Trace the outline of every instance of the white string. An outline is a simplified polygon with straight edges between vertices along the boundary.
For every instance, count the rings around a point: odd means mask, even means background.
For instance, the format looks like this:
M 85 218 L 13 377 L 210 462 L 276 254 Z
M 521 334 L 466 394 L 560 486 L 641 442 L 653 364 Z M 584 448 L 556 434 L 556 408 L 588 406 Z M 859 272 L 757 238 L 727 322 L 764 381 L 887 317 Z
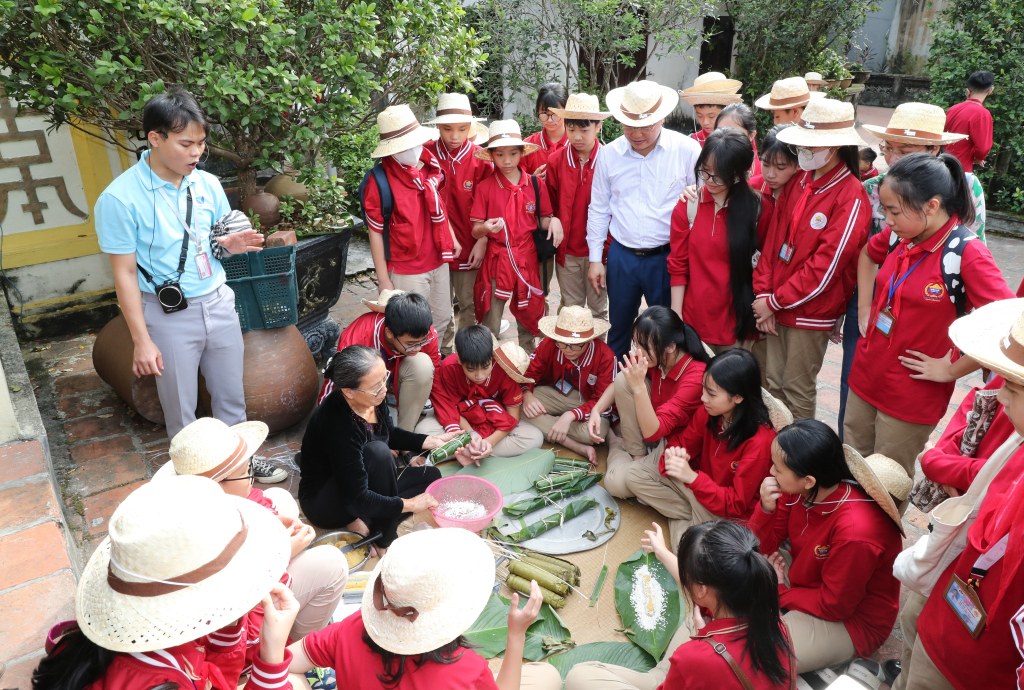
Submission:
M 501 220 L 505 235 L 507 252 L 514 271 L 519 278 L 533 294 L 538 296 L 543 295 L 543 291 L 531 285 L 522 275 L 519 270 L 513 255 L 508 229 L 503 217 L 499 220 Z
M 173 582 L 149 577 L 134 572 L 117 563 L 112 553 L 109 558 L 110 564 L 123 573 L 132 577 L 138 578 L 147 582 L 159 583 L 176 586 L 185 587 L 198 587 L 200 583 L 189 583 Z

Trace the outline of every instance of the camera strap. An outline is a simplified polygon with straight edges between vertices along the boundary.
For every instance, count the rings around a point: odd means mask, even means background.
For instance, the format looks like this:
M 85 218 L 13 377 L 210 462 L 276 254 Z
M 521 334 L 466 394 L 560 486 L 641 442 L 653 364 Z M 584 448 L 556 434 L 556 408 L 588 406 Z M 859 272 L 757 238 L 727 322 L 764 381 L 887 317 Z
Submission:
M 185 219 L 182 219 L 176 206 L 167 198 L 162 189 L 161 193 L 168 202 L 176 216 L 186 229 L 182 243 L 181 252 L 177 272 L 179 281 L 184 272 L 188 249 L 188 244 L 190 237 L 190 233 L 188 230 L 191 224 L 193 201 L 191 187 L 187 188 L 187 207 Z M 156 287 L 157 285 L 148 271 L 139 264 L 136 265 L 147 281 Z

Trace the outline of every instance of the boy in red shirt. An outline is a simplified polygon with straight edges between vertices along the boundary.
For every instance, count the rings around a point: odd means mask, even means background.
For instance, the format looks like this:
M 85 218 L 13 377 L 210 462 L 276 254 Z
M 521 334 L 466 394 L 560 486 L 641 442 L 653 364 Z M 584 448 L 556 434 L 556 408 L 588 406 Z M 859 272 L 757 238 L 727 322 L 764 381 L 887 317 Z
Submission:
M 727 104 L 742 102 L 742 97 L 736 92 L 743 86 L 741 81 L 726 78 L 724 74 L 717 72 L 709 72 L 697 77 L 692 87 L 679 91 L 680 98 L 693 108 L 695 119 L 700 128 L 689 136 L 703 146 L 707 138 L 715 129 L 718 116 Z
M 946 151 L 960 160 L 965 172 L 972 172 L 975 164 L 984 167 L 986 158 L 993 145 L 993 119 L 989 110 L 983 106 L 985 99 L 994 91 L 994 75 L 986 70 L 973 73 L 969 78 L 966 87 L 966 100 L 950 108 L 947 112 L 946 125 L 949 132 L 969 135 L 968 139 L 948 145 Z
M 775 125 L 790 123 L 796 123 L 800 120 L 804 110 L 811 100 L 811 93 L 807 83 L 803 77 L 792 77 L 775 81 L 770 93 L 764 95 L 755 101 L 754 107 L 772 112 Z M 819 94 L 822 98 L 825 94 Z

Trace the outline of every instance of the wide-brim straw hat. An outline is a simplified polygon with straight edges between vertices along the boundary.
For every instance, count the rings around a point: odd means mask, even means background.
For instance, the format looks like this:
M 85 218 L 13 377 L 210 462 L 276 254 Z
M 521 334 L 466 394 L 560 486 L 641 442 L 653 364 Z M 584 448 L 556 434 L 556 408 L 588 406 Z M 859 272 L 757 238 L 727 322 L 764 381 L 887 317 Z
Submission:
M 536 383 L 533 379 L 525 377 L 525 373 L 529 367 L 530 357 L 526 351 L 513 340 L 508 340 L 497 345 L 492 352 L 495 360 L 508 375 L 515 381 L 519 383 Z
M 794 108 L 808 105 L 811 99 L 811 93 L 803 77 L 793 77 L 785 79 L 777 80 L 773 85 L 770 93 L 759 98 L 754 102 L 755 107 L 766 110 L 778 110 Z
M 940 106 L 923 103 L 906 103 L 898 106 L 893 113 L 887 126 L 864 125 L 865 128 L 876 136 L 887 141 L 928 146 L 945 146 L 968 138 L 969 135 L 945 132 L 946 115 Z
M 695 92 L 679 91 L 679 95 L 682 100 L 691 106 L 708 105 L 718 105 L 725 106 L 734 103 L 742 102 L 742 96 L 738 94 L 711 92 Z
M 795 126 L 784 129 L 777 133 L 777 139 L 782 142 L 800 147 L 845 146 L 843 145 L 868 146 L 856 131 L 855 122 L 855 110 L 853 104 L 826 98 L 819 98 L 810 101 Z
M 523 156 L 529 155 L 540 149 L 540 145 L 524 142 L 519 125 L 515 120 L 496 120 L 489 125 L 487 137 L 484 142 L 476 142 L 484 148 L 474 151 L 474 156 L 482 160 L 492 161 L 492 157 L 487 148 L 495 148 L 509 146 L 524 146 Z
M 1024 386 L 1024 299 L 1017 298 L 992 302 L 954 321 L 949 328 L 949 336 L 962 353 L 1015 384 Z
M 285 528 L 275 515 L 256 502 L 226 494 L 213 480 L 196 476 L 180 476 L 148 483 L 127 496 L 110 518 L 108 534 L 90 558 L 80 578 L 75 597 L 75 617 L 84 635 L 101 647 L 116 652 L 142 652 L 166 649 L 197 639 L 235 621 L 259 604 L 281 577 L 289 561 L 291 547 Z
M 843 447 L 847 464 L 854 478 L 861 487 L 883 510 L 896 524 L 900 531 L 901 535 L 905 535 L 896 501 L 903 502 L 913 486 L 913 481 L 902 466 L 886 456 L 876 453 L 865 458 L 848 444 Z
M 489 136 L 489 127 L 483 122 L 474 122 L 472 130 L 469 139 L 475 144 L 482 145 L 486 142 Z
M 412 532 L 395 540 L 367 580 L 361 605 L 362 622 L 371 639 L 381 647 L 393 653 L 408 656 L 430 652 L 455 640 L 471 627 L 485 607 L 494 585 L 495 569 L 494 557 L 486 542 L 472 532 L 457 527 Z
M 580 344 L 588 342 L 607 333 L 610 329 L 610 323 L 602 319 L 595 318 L 588 308 L 577 306 L 566 306 L 556 315 L 542 317 L 539 321 L 539 328 L 545 336 L 557 341 L 569 344 Z
M 380 292 L 376 301 L 372 301 L 366 298 L 362 298 L 361 301 L 367 308 L 376 313 L 384 313 L 385 311 L 387 302 L 392 298 L 405 292 L 404 290 L 391 290 L 385 289 Z
M 612 113 L 600 111 L 600 102 L 597 96 L 584 93 L 575 93 L 569 96 L 565 108 L 549 108 L 548 110 L 563 119 L 594 120 L 602 120 L 611 117 Z
M 639 128 L 655 125 L 673 112 L 678 104 L 679 96 L 676 90 L 649 80 L 643 80 L 628 84 L 627 86 L 611 90 L 606 97 L 606 103 L 614 118 L 623 125 Z
M 431 141 L 436 141 L 440 135 L 439 129 L 421 126 L 407 104 L 388 106 L 384 111 L 378 114 L 377 119 L 380 142 L 370 156 L 372 158 L 381 158 L 408 150 Z
M 269 425 L 259 421 L 244 422 L 230 427 L 218 419 L 204 416 L 186 426 L 174 436 L 169 447 L 170 461 L 164 464 L 154 475 L 154 480 L 179 475 L 199 475 L 217 481 L 229 475 L 238 467 L 248 462 L 249 458 L 258 450 L 269 434 Z
M 827 82 L 823 79 L 822 74 L 815 72 L 809 72 L 804 75 L 804 80 L 807 85 L 816 85 L 818 86 L 825 85 Z
M 770 394 L 766 389 L 761 388 L 762 399 L 767 409 L 772 426 L 777 433 L 787 426 L 794 422 L 794 416 L 784 403 Z
M 694 82 L 693 86 L 683 90 L 682 93 L 698 92 L 707 93 L 713 93 L 715 92 L 733 94 L 737 93 L 743 84 L 741 81 L 728 78 L 722 73 L 718 72 L 708 72 L 697 77 Z
M 443 93 L 439 97 L 434 119 L 425 124 L 456 124 L 477 122 L 485 119 L 473 117 L 471 106 L 467 95 L 458 93 Z

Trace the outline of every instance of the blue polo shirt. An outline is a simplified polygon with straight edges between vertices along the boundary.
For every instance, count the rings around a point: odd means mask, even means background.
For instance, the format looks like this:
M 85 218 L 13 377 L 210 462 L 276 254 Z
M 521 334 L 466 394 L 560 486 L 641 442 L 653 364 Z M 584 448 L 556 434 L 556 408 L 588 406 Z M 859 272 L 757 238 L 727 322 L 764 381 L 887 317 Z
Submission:
M 94 208 L 99 246 L 104 253 L 122 255 L 135 253 L 137 263 L 148 271 L 158 285 L 176 276 L 185 229 L 169 205 L 168 198 L 177 205 L 182 218 L 186 218 L 187 190 L 191 188 L 193 197 L 192 228 L 209 257 L 213 276 L 201 281 L 195 259 L 196 245 L 190 238 L 183 274 L 179 280 L 187 298 L 203 296 L 219 288 L 227 280 L 221 262 L 214 258 L 210 248 L 210 232 L 214 223 L 230 211 L 229 203 L 218 178 L 208 173 L 197 170 L 184 177 L 179 189 L 155 175 L 146 161 L 150 152 L 145 152 L 143 159 L 112 182 L 99 197 Z M 139 271 L 139 287 L 143 292 L 154 293 L 154 287 Z

